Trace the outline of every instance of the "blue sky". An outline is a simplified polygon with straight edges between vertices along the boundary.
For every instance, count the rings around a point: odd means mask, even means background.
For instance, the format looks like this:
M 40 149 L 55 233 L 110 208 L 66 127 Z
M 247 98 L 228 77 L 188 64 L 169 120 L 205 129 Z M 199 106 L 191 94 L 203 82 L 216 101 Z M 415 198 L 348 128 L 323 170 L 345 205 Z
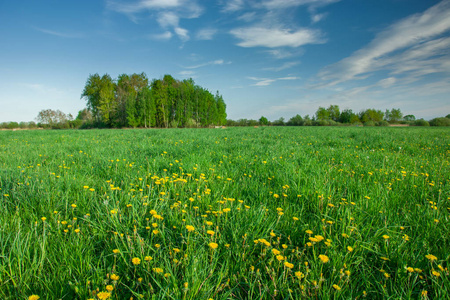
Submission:
M 350 108 L 357 112 L 365 108 L 387 109 L 400 108 L 404 114 L 413 114 L 418 118 L 429 119 L 450 114 L 450 1 L 418 0 L 153 0 L 100 0 L 96 1 L 0 0 L 0 121 L 33 121 L 41 109 L 58 109 L 74 115 L 85 106 L 85 101 L 79 98 L 89 73 L 109 74 L 114 78 L 123 73 L 146 73 L 150 79 L 161 78 L 165 73 L 179 79 L 192 77 L 196 83 L 212 92 L 219 90 L 227 105 L 228 119 L 268 117 L 272 121 L 282 117 L 288 119 L 296 114 L 313 115 L 319 106 L 327 107 L 335 103 L 342 109 Z

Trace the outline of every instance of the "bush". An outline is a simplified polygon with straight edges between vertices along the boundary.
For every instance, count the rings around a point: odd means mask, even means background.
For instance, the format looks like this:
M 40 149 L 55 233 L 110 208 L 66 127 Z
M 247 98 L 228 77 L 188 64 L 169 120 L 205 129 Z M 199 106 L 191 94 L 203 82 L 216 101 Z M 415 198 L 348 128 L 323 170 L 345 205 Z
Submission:
M 439 118 L 435 118 L 433 119 L 429 122 L 430 126 L 450 126 L 450 120 L 449 118 L 441 117 Z
M 371 127 L 376 125 L 374 121 L 368 121 L 364 123 L 364 126 L 368 126 Z
M 414 123 L 413 121 L 411 125 L 414 126 L 430 126 L 429 122 L 423 119 L 417 119 L 419 120 L 415 120 Z
M 383 121 L 378 122 L 377 121 L 376 126 L 380 126 L 384 127 L 389 126 L 389 123 L 388 122 L 383 120 Z

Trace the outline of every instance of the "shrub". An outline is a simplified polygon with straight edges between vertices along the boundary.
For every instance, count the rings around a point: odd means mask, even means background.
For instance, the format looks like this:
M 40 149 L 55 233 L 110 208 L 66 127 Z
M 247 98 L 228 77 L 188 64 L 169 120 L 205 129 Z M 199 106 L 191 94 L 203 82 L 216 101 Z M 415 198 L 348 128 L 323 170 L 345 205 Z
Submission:
M 364 126 L 370 126 L 368 127 L 375 126 L 376 125 L 374 121 L 368 121 L 364 123 Z
M 415 126 L 430 126 L 429 122 L 423 119 L 419 119 L 417 120 L 416 120 L 410 125 Z
M 433 119 L 428 123 L 432 126 L 450 126 L 450 120 L 449 118 L 441 117 L 439 118 L 435 118 Z
M 380 121 L 376 123 L 376 126 L 380 126 L 384 127 L 389 126 L 389 123 L 388 122 L 383 120 L 384 121 Z

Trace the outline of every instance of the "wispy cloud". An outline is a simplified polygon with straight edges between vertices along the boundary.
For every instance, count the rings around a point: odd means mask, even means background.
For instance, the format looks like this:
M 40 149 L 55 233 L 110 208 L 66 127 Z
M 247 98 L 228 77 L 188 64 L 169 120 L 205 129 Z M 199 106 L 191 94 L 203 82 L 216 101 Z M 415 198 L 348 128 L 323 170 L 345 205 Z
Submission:
M 298 47 L 307 44 L 318 44 L 324 42 L 319 31 L 311 29 L 299 29 L 295 31 L 289 29 L 279 28 L 267 28 L 259 26 L 249 27 L 237 28 L 230 31 L 233 36 L 241 40 L 237 45 L 243 47 L 266 47 L 270 48 L 285 47 Z
M 440 35 L 450 30 L 450 1 L 445 0 L 421 13 L 415 14 L 395 23 L 380 33 L 365 47 L 355 52 L 350 56 L 338 62 L 323 69 L 318 75 L 321 81 L 326 85 L 330 86 L 352 80 L 364 79 L 370 76 L 376 71 L 387 70 L 394 74 L 403 74 L 417 77 L 438 72 L 450 72 L 450 68 L 448 48 L 450 42 L 449 38 L 441 38 Z
M 314 23 L 316 23 L 324 19 L 328 15 L 325 13 L 320 13 L 318 14 L 312 14 L 311 18 L 311 22 Z
M 265 68 L 262 70 L 274 71 L 278 72 L 284 70 L 289 69 L 295 66 L 300 64 L 301 63 L 297 61 L 293 61 L 291 62 L 286 62 L 281 65 L 277 67 L 271 67 Z
M 218 65 L 231 64 L 231 62 L 226 62 L 222 59 L 218 59 L 218 60 L 211 61 L 204 63 L 196 65 L 184 67 L 187 69 L 195 69 L 203 67 L 210 65 Z
M 241 10 L 244 6 L 244 1 L 242 0 L 227 0 L 229 1 L 225 1 L 225 4 L 222 9 L 223 12 L 233 12 Z
M 243 14 L 238 17 L 237 16 L 237 20 L 248 22 L 251 22 L 255 20 L 257 16 L 255 11 L 251 12 L 248 12 Z
M 257 82 L 251 85 L 252 86 L 268 86 L 277 81 L 282 80 L 297 80 L 301 78 L 299 77 L 290 76 L 288 77 L 272 78 L 268 78 L 250 77 L 246 77 L 251 80 L 255 81 Z
M 37 27 L 33 27 L 33 29 L 46 34 L 55 36 L 63 38 L 73 38 L 77 39 L 85 37 L 84 36 L 84 35 L 80 33 L 71 33 L 56 31 L 45 29 Z
M 298 6 L 306 5 L 310 5 L 315 7 L 327 5 L 335 2 L 339 2 L 341 0 L 282 0 L 284 1 L 276 0 L 264 0 L 266 1 L 262 1 L 262 5 L 267 8 L 270 9 L 281 9 Z
M 183 77 L 188 77 L 192 78 L 195 77 L 196 72 L 187 70 L 182 71 L 178 72 L 179 75 Z
M 199 40 L 212 40 L 214 36 L 217 32 L 217 29 L 211 28 L 206 28 L 199 30 L 196 35 L 196 39 Z
M 107 5 L 108 9 L 127 15 L 132 21 L 137 22 L 137 16 L 147 12 L 156 12 L 157 14 L 156 20 L 163 30 L 170 30 L 179 37 L 181 41 L 185 42 L 190 39 L 189 32 L 187 29 L 180 26 L 180 19 L 187 19 L 198 18 L 203 12 L 203 8 L 194 0 L 144 0 L 130 1 L 108 0 Z M 167 33 L 162 37 L 168 37 Z

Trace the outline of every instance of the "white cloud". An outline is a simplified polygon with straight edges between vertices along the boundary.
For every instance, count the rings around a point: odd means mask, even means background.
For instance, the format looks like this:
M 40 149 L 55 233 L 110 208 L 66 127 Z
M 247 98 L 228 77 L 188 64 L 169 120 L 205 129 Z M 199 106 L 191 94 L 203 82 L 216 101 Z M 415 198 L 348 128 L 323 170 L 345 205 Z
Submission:
M 316 7 L 325 5 L 340 1 L 341 0 L 266 0 L 262 2 L 262 5 L 268 9 L 281 9 L 298 6 L 307 5 L 311 5 Z
M 251 80 L 255 81 L 257 82 L 251 85 L 252 86 L 268 86 L 277 81 L 282 80 L 296 80 L 300 79 L 299 77 L 289 76 L 290 77 L 272 78 L 268 78 L 250 77 L 246 77 Z
M 292 31 L 287 29 L 271 28 L 266 28 L 258 26 L 253 27 L 237 28 L 230 31 L 231 34 L 242 41 L 237 44 L 242 47 L 266 47 L 270 48 L 283 47 L 298 47 L 307 44 L 314 44 L 323 43 L 323 41 L 320 37 L 320 33 L 318 31 L 309 29 L 300 29 L 296 31 Z
M 395 23 L 380 33 L 365 47 L 355 52 L 350 56 L 338 62 L 323 69 L 319 74 L 320 79 L 329 85 L 333 85 L 351 80 L 366 78 L 376 71 L 384 69 L 390 70 L 394 73 L 402 73 L 416 69 L 418 75 L 425 73 L 429 74 L 443 69 L 436 62 L 443 62 L 443 57 L 448 61 L 448 52 L 445 51 L 449 41 L 445 39 L 436 39 L 442 34 L 450 30 L 450 1 L 445 0 L 423 12 L 424 13 L 415 14 Z M 432 68 L 427 68 L 426 72 L 420 72 L 420 68 L 424 65 L 428 67 L 433 66 Z M 441 57 L 436 61 L 435 55 L 437 51 L 441 51 Z M 445 66 L 446 70 L 450 70 L 448 62 Z
M 217 33 L 217 29 L 210 28 L 206 28 L 198 31 L 196 37 L 199 40 L 212 40 L 214 35 Z
M 311 17 L 311 19 L 312 23 L 316 23 L 324 19 L 327 15 L 326 13 L 321 13 L 323 14 L 313 14 Z
M 195 69 L 210 65 L 216 65 L 231 64 L 231 62 L 224 63 L 226 62 L 222 59 L 220 59 L 218 60 L 210 61 L 205 63 L 192 66 L 188 66 L 184 68 L 189 69 Z
M 246 22 L 250 22 L 254 20 L 255 20 L 256 16 L 256 12 L 248 12 L 238 17 L 237 16 L 237 20 L 245 21 Z
M 174 28 L 175 33 L 177 34 L 180 39 L 184 42 L 189 40 L 190 38 L 188 34 L 188 30 L 185 29 L 180 27 L 175 27 L 177 28 Z
M 169 27 L 177 27 L 179 23 L 179 19 L 178 15 L 173 12 L 167 11 L 169 12 L 163 12 L 159 14 L 157 20 L 160 25 L 161 26 L 165 28 Z
M 180 71 L 179 74 L 183 76 L 191 76 L 195 74 L 195 72 L 193 71 L 183 70 L 185 71 Z
M 224 12 L 234 12 L 242 9 L 244 5 L 244 1 L 242 0 L 227 0 L 229 1 L 225 1 L 225 5 L 222 10 Z
M 132 20 L 136 22 L 136 15 L 142 13 L 154 11 L 158 12 L 156 20 L 160 26 L 164 29 L 172 28 L 173 32 L 184 42 L 190 39 L 188 30 L 184 28 L 180 27 L 180 19 L 188 19 L 197 18 L 203 13 L 203 8 L 198 5 L 197 1 L 191 0 L 141 0 L 130 2 L 116 0 L 116 1 L 109 0 L 107 3 L 107 7 L 111 10 L 127 15 Z M 170 39 L 171 36 L 167 32 L 159 36 L 161 39 Z
M 293 61 L 291 62 L 286 62 L 281 65 L 277 67 L 274 67 L 264 68 L 264 70 L 273 71 L 279 72 L 280 71 L 291 68 L 295 66 L 300 64 L 301 63 L 297 61 Z
M 182 5 L 184 1 L 182 0 L 141 0 L 132 2 L 128 1 L 107 1 L 107 7 L 112 10 L 119 12 L 128 14 L 129 13 L 135 13 L 139 12 L 143 10 L 158 9 L 163 9 L 174 8 L 178 7 Z
M 384 88 L 387 88 L 391 86 L 397 82 L 397 79 L 394 77 L 390 77 L 383 79 L 378 82 L 378 85 Z

